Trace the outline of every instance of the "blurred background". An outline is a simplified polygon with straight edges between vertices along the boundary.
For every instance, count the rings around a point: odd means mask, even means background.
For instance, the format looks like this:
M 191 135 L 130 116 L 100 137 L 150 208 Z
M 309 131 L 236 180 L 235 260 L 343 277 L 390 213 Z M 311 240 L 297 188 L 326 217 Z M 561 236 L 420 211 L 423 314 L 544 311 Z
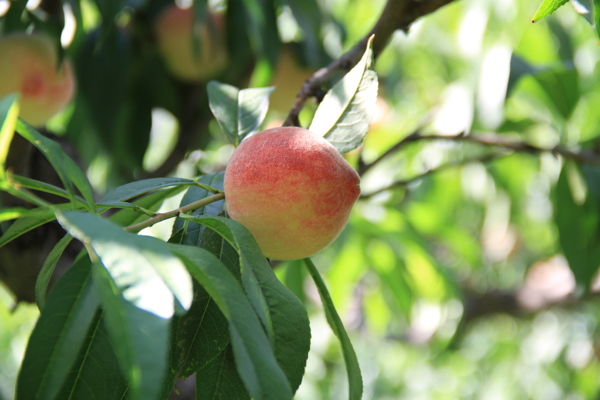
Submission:
M 573 1 L 536 25 L 530 21 L 542 0 L 459 0 L 413 23 L 408 33 L 397 32 L 374 64 L 380 83 L 376 113 L 364 145 L 346 156 L 362 175 L 362 195 L 341 238 L 312 259 L 324 275 L 357 352 L 365 384 L 365 399 L 390 400 L 400 399 L 571 400 L 600 399 L 598 268 L 600 243 L 600 165 L 597 154 L 600 119 L 600 49 L 589 11 L 590 3 Z M 196 4 L 196 21 L 206 21 L 205 38 L 197 40 L 201 53 L 216 43 L 204 62 L 209 72 L 188 79 L 176 75 L 161 49 L 157 23 L 170 1 L 0 1 L 2 33 L 37 28 L 60 40 L 76 71 L 77 95 L 70 105 L 47 124 L 45 132 L 59 138 L 79 158 L 98 194 L 130 180 L 169 175 L 191 177 L 224 169 L 233 150 L 210 113 L 206 97 L 206 82 L 213 78 L 242 88 L 275 85 L 266 126 L 281 126 L 303 81 L 318 68 L 341 56 L 371 30 L 386 2 L 382 0 L 208 1 L 207 9 Z M 345 369 L 338 343 L 326 323 L 317 293 L 299 261 L 277 265 L 276 274 L 305 302 L 311 316 L 312 346 L 304 379 L 296 397 L 300 400 L 347 399 Z M 12 399 L 16 376 L 28 336 L 39 313 L 35 305 L 16 302 L 11 290 L 0 284 L 0 399 Z M 309 101 L 299 118 L 306 127 L 317 105 Z M 455 136 L 465 132 L 476 141 Z M 150 232 L 160 236 L 162 227 Z

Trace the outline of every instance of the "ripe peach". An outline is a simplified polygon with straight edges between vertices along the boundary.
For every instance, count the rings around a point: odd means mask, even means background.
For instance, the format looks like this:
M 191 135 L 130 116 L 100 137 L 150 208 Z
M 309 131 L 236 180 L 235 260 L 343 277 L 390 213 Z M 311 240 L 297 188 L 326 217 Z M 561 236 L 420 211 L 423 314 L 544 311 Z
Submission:
M 347 221 L 352 207 L 360 193 L 360 178 L 356 172 L 327 140 L 305 129 L 294 127 L 280 127 L 267 130 L 246 138 L 234 152 L 225 172 L 224 187 L 227 209 L 230 217 L 244 225 L 254 236 L 265 256 L 273 259 L 290 260 L 308 257 L 328 246 L 341 232 Z
M 211 32 L 207 24 L 203 24 L 199 27 L 194 27 L 194 16 L 192 8 L 182 9 L 175 5 L 171 5 L 160 15 L 155 24 L 155 31 L 158 47 L 169 69 L 175 77 L 191 82 L 202 82 L 211 78 L 224 68 L 227 62 L 227 56 L 223 34 L 223 21 L 219 16 L 211 14 L 210 18 L 216 29 Z M 193 35 L 196 35 L 198 47 L 195 52 Z M 196 28 L 196 32 L 192 32 Z
M 58 56 L 55 46 L 49 37 L 42 35 L 28 35 L 19 33 L 0 38 L 0 98 L 14 92 L 20 92 L 20 117 L 33 126 L 41 126 L 51 117 L 60 111 L 71 99 L 74 91 L 75 83 L 70 63 L 65 61 L 58 65 Z

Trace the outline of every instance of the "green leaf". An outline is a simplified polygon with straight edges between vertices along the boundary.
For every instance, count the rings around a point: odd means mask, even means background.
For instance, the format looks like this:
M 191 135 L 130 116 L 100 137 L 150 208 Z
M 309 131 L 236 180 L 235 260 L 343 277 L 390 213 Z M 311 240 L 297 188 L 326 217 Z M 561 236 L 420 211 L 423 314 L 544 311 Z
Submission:
M 57 263 L 62 254 L 73 238 L 72 236 L 67 234 L 62 238 L 59 241 L 54 247 L 46 258 L 37 277 L 35 285 L 35 294 L 37 303 L 40 310 L 43 310 L 46 300 L 47 288 Z
M 0 179 L 5 179 L 5 164 L 8 153 L 14 134 L 14 130 L 19 112 L 18 93 L 14 93 L 0 99 Z
M 593 16 L 594 24 L 598 37 L 600 37 L 600 0 L 594 0 L 593 7 Z
M 588 291 L 600 263 L 600 231 L 598 227 L 600 223 L 600 214 L 597 200 L 589 194 L 589 189 L 580 173 L 579 167 L 568 161 L 563 167 L 556 186 L 554 199 L 555 221 L 558 229 L 560 245 L 578 284 Z
M 80 349 L 78 357 L 62 387 L 55 399 L 66 399 L 73 400 L 82 399 L 105 400 L 125 399 L 125 394 L 128 389 L 128 384 L 121 373 L 115 352 L 112 346 L 104 323 L 103 312 L 98 308 L 94 319 L 90 325 L 84 342 Z
M 250 398 L 236 369 L 233 351 L 230 345 L 224 350 L 218 356 L 202 367 L 196 374 L 196 400 L 212 400 L 216 399 L 239 400 L 245 400 Z
M 33 179 L 22 176 L 16 175 L 12 175 L 11 178 L 13 180 L 21 187 L 51 194 L 68 199 L 70 199 L 69 193 L 65 190 L 54 185 L 43 182 Z M 85 200 L 78 196 L 75 196 L 75 200 L 80 203 L 84 206 L 87 204 Z
M 199 224 L 178 218 L 177 218 L 173 227 L 173 233 L 174 233 L 184 228 L 184 233 L 183 238 L 180 244 L 200 246 L 202 239 L 203 226 Z M 190 187 L 186 192 L 180 203 L 180 207 L 182 207 L 199 200 L 203 199 L 213 194 L 201 187 Z M 223 211 L 224 205 L 224 199 L 216 202 L 211 203 L 194 211 L 190 214 L 195 216 L 202 215 L 218 215 Z M 197 181 L 223 191 L 224 172 L 220 172 L 203 176 Z
M 554 12 L 559 8 L 568 2 L 568 0 L 544 0 L 534 15 L 532 19 L 532 23 L 537 22 L 546 17 Z
M 283 400 L 292 398 L 292 391 L 284 373 L 278 364 L 272 351 L 269 341 L 261 324 L 239 283 L 223 264 L 213 255 L 206 250 L 196 247 L 170 244 L 170 250 L 181 257 L 191 274 L 207 291 L 228 320 L 232 346 L 235 358 L 237 370 L 249 393 L 255 400 L 266 399 L 272 399 Z
M 75 202 L 76 200 L 73 183 L 81 193 L 86 201 L 90 210 L 94 210 L 94 194 L 90 184 L 86 176 L 83 172 L 75 163 L 61 148 L 57 143 L 47 138 L 39 133 L 24 122 L 19 120 L 16 127 L 17 132 L 24 138 L 34 145 L 37 149 L 43 153 L 57 173 L 65 186 L 71 200 Z
M 261 88 L 255 88 L 240 90 L 233 86 L 214 81 L 210 81 L 207 86 L 210 108 L 222 129 L 229 140 L 236 146 L 246 137 L 256 133 L 264 119 L 268 110 L 269 96 L 275 87 Z
M 312 277 L 319 292 L 323 305 L 327 320 L 334 333 L 340 342 L 346 366 L 349 385 L 349 400 L 360 400 L 362 396 L 363 388 L 362 378 L 359 364 L 354 349 L 341 320 L 336 310 L 325 283 L 315 266 L 309 258 L 305 258 L 305 263 L 309 272 Z
M 158 191 L 147 195 L 139 199 L 135 200 L 134 204 L 144 209 L 156 212 L 166 199 L 176 195 L 185 189 L 186 186 L 180 185 L 167 189 Z M 120 210 L 109 217 L 111 221 L 121 226 L 127 226 L 141 221 L 147 219 L 147 215 L 143 214 L 132 209 L 127 208 Z
M 558 70 L 550 70 L 541 72 L 533 75 L 533 77 L 537 82 L 544 92 L 547 98 L 547 102 L 551 108 L 555 109 L 557 113 L 565 119 L 569 119 L 577 104 L 580 97 L 578 72 L 573 68 Z
M 166 376 L 168 362 L 168 350 L 169 320 L 137 307 L 122 297 L 119 289 L 106 268 L 101 263 L 94 263 L 92 267 L 94 288 L 97 292 L 104 310 L 104 320 L 110 341 L 114 347 L 121 370 L 129 382 L 128 399 L 137 400 L 156 399 L 161 392 L 163 380 Z
M 369 69 L 372 58 L 371 40 L 369 40 L 365 53 L 357 65 L 329 90 L 316 111 L 309 130 L 327 139 L 341 153 L 346 153 L 358 147 L 362 142 L 368 131 L 374 111 L 377 98 L 378 81 L 375 72 Z
M 98 299 L 92 285 L 89 259 L 84 257 L 74 264 L 57 283 L 31 335 L 17 382 L 16 393 L 16 400 L 43 399 L 53 400 L 58 393 L 64 381 L 69 374 L 81 347 L 84 342 L 88 328 L 91 324 L 99 304 Z
M 194 300 L 190 309 L 187 313 L 176 321 L 177 327 L 174 334 L 175 340 L 173 345 L 175 349 L 174 357 L 176 361 L 174 368 L 179 375 L 187 377 L 197 371 L 222 353 L 229 343 L 228 322 L 205 290 L 200 285 L 194 284 Z M 214 237 L 221 239 L 219 249 L 223 249 L 222 238 L 201 225 L 178 218 L 173 226 L 174 236 L 170 239 L 170 243 L 174 243 L 205 247 L 205 241 L 203 233 L 212 233 Z M 182 199 L 180 205 L 181 207 L 213 194 L 201 187 L 190 187 Z M 201 176 L 199 182 L 218 189 L 223 189 L 223 172 Z M 192 215 L 216 215 L 222 212 L 224 203 L 222 200 L 193 211 Z M 213 252 L 220 260 L 220 255 Z M 237 253 L 231 249 L 235 255 L 237 260 Z
M 194 185 L 195 181 L 189 179 L 165 177 L 167 178 L 155 178 L 132 182 L 118 187 L 108 192 L 99 202 L 100 203 L 120 202 L 161 188 L 183 185 Z
M 192 282 L 181 261 L 170 253 L 164 243 L 156 238 L 141 236 L 125 232 L 122 228 L 99 217 L 85 213 L 71 212 L 64 212 L 57 217 L 61 225 L 73 236 L 92 248 L 98 256 L 126 300 L 132 302 L 135 306 L 164 318 L 170 318 L 174 311 L 174 296 L 183 309 L 189 309 L 193 295 Z
M 0 238 L 0 247 L 28 232 L 44 224 L 54 220 L 55 216 L 53 211 L 47 210 L 46 212 L 40 211 L 41 215 L 22 218 L 15 220 Z
M 228 329 L 228 322 L 210 296 L 203 287 L 195 283 L 194 290 L 194 300 L 189 311 L 179 319 L 176 333 L 176 346 L 175 351 L 178 375 L 185 378 L 191 375 L 220 355 L 226 348 L 230 340 Z
M 303 376 L 310 345 L 310 328 L 306 309 L 296 296 L 292 293 L 278 280 L 250 232 L 242 225 L 228 218 L 207 216 L 195 217 L 186 215 L 182 217 L 206 226 L 223 236 L 239 253 L 242 285 L 249 299 L 265 328 L 279 363 L 286 373 L 293 391 L 297 389 Z

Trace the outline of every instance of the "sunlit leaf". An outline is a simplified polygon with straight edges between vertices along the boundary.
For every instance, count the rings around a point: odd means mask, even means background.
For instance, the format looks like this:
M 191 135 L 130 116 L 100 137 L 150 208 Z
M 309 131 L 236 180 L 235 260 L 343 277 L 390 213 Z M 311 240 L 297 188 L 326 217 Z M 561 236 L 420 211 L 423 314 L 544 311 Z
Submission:
M 207 86 L 210 108 L 226 136 L 236 146 L 244 138 L 257 132 L 268 111 L 269 97 L 275 87 L 261 88 L 253 88 L 240 90 L 233 86 L 214 81 L 210 81 Z
M 3 179 L 5 175 L 5 164 L 13 137 L 15 127 L 19 112 L 18 94 L 14 93 L 0 99 L 0 179 Z
M 532 18 L 532 22 L 535 23 L 556 11 L 559 8 L 568 2 L 568 0 L 544 0 Z
M 163 242 L 155 238 L 135 235 L 124 231 L 121 227 L 99 217 L 85 213 L 65 212 L 59 216 L 59 222 L 69 233 L 93 249 L 109 272 L 116 285 L 122 293 L 123 297 L 139 308 L 165 318 L 172 317 L 174 310 L 174 296 L 183 309 L 189 309 L 193 295 L 191 279 L 179 259 L 170 253 Z
M 366 136 L 375 108 L 377 98 L 378 82 L 377 75 L 369 68 L 372 58 L 371 39 L 362 58 L 354 68 L 350 71 L 328 91 L 316 112 L 308 130 L 325 137 L 341 153 L 346 153 L 358 147 Z

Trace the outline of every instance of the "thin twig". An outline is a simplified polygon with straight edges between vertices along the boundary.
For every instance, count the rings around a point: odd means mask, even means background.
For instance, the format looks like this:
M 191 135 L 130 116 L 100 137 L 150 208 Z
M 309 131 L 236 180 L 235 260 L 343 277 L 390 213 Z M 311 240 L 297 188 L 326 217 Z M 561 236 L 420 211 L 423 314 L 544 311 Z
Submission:
M 464 132 L 454 135 L 449 136 L 443 135 L 422 135 L 420 130 L 419 129 L 398 142 L 372 162 L 368 164 L 364 164 L 360 166 L 358 171 L 361 176 L 390 155 L 395 153 L 408 144 L 419 141 L 430 140 L 439 140 L 464 141 L 489 146 L 499 147 L 518 152 L 537 153 L 547 152 L 560 155 L 578 162 L 593 165 L 600 166 L 600 155 L 593 152 L 584 150 L 576 152 L 559 145 L 547 148 L 535 145 L 522 141 L 509 141 L 496 134 L 487 133 L 471 134 L 468 135 Z
M 374 35 L 373 46 L 373 56 L 375 60 L 383 50 L 396 30 L 402 30 L 407 31 L 411 24 L 421 17 L 431 13 L 454 0 L 388 0 L 378 21 L 369 33 L 349 51 L 341 57 L 333 61 L 327 66 L 316 71 L 314 75 L 305 81 L 285 121 L 284 126 L 300 126 L 298 116 L 308 98 L 315 96 L 322 91 L 321 87 L 340 72 L 347 72 L 355 66 L 365 51 L 369 38 Z
M 214 202 L 224 199 L 224 193 L 219 193 L 208 197 L 207 197 L 171 211 L 163 213 L 157 213 L 151 218 L 145 221 L 125 227 L 124 230 L 131 232 L 137 232 L 145 228 L 153 225 L 164 220 L 176 217 L 181 214 L 189 212 Z
M 360 199 L 367 199 L 385 191 L 391 190 L 397 188 L 403 188 L 412 183 L 430 175 L 452 167 L 458 167 L 475 162 L 484 163 L 507 156 L 508 154 L 491 153 L 493 154 L 487 154 L 483 156 L 460 160 L 458 161 L 446 163 L 434 168 L 429 169 L 417 175 L 407 179 L 393 182 L 394 183 L 370 193 L 365 194 L 361 194 Z

